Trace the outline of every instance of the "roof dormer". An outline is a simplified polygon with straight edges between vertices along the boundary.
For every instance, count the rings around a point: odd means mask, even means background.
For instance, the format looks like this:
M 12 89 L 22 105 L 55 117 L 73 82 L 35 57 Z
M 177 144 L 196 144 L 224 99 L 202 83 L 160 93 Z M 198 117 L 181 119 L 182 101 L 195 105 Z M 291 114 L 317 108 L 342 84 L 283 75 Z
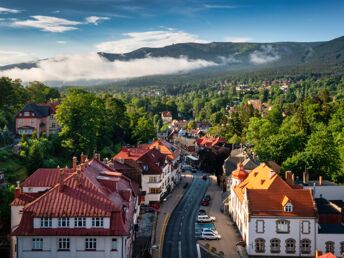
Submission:
M 282 202 L 282 205 L 285 212 L 293 212 L 293 205 L 291 201 L 288 196 L 284 195 Z

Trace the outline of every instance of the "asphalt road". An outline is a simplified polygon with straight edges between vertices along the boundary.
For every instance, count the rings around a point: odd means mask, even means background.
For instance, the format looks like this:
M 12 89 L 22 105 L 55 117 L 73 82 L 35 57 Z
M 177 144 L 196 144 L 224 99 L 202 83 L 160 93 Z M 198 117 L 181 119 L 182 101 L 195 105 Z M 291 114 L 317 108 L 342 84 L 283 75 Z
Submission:
M 194 173 L 194 179 L 181 200 L 174 210 L 171 215 L 165 232 L 162 258 L 198 258 L 196 243 L 195 232 L 195 223 L 200 203 L 207 190 L 209 184 L 209 180 L 203 180 L 201 173 Z

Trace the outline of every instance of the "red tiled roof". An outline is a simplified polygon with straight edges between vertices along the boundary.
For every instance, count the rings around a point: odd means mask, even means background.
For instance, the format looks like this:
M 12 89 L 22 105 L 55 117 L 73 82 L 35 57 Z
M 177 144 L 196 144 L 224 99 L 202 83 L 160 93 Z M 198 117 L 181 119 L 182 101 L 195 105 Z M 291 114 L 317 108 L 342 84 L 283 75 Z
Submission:
M 23 206 L 31 202 L 37 198 L 44 193 L 21 193 L 20 195 L 11 202 L 11 206 Z
M 161 113 L 163 117 L 172 117 L 172 113 L 169 111 L 164 111 Z
M 170 143 L 165 140 L 161 139 L 155 141 L 148 147 L 151 149 L 155 148 L 157 149 L 163 154 L 167 155 L 167 157 L 171 160 L 175 160 L 180 154 L 180 149 L 177 148 Z
M 58 168 L 39 168 L 29 177 L 20 185 L 23 187 L 51 187 L 57 184 L 59 180 L 59 174 L 60 169 Z M 64 170 L 66 174 L 70 174 L 72 171 L 72 169 L 66 168 L 62 169 Z
M 25 206 L 23 210 L 24 211 L 23 218 L 18 228 L 14 231 L 13 235 L 55 235 L 58 233 L 65 234 L 88 235 L 93 234 L 98 235 L 109 235 L 113 234 L 126 235 L 128 234 L 133 215 L 135 203 L 133 198 L 129 201 L 129 189 L 131 196 L 136 197 L 138 193 L 138 185 L 118 172 L 110 168 L 99 161 L 94 159 L 88 163 L 82 172 L 78 173 L 67 174 L 63 182 L 63 188 L 61 192 L 59 183 L 35 200 Z M 111 229 L 85 229 L 81 232 L 73 229 L 32 229 L 32 217 L 80 217 L 110 217 Z M 125 213 L 123 207 L 128 207 L 129 212 Z M 28 221 L 31 221 L 28 226 Z
M 219 137 L 213 137 L 205 136 L 198 139 L 197 140 L 197 144 L 201 146 L 204 146 L 209 147 L 214 146 L 221 143 L 225 143 L 226 142 L 225 138 Z
M 320 258 L 335 258 L 337 257 L 333 254 L 331 253 L 327 253 L 325 254 L 317 257 Z
M 244 181 L 243 181 L 233 189 L 240 202 L 242 202 L 245 197 L 246 192 L 249 203 L 250 214 L 254 216 L 285 216 L 290 217 L 294 216 L 311 217 L 316 217 L 312 194 L 310 189 L 295 189 L 291 187 L 269 167 L 263 163 L 250 172 Z M 293 206 L 293 212 L 285 212 L 282 203 L 285 198 L 286 195 Z

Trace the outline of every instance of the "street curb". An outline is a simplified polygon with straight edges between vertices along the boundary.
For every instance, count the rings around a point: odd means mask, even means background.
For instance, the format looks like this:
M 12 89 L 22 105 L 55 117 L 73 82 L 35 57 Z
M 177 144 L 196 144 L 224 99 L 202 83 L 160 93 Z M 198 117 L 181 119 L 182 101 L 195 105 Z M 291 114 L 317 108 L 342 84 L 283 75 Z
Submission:
M 160 244 L 161 248 L 159 248 L 159 254 L 158 258 L 161 258 L 163 251 L 164 241 L 165 231 L 167 227 L 169 221 L 170 215 L 168 212 L 167 215 L 168 218 L 167 221 L 165 217 L 166 223 L 166 224 L 164 223 L 165 227 L 164 225 L 162 232 L 164 234 L 162 234 L 163 236 L 161 240 L 162 240 Z M 171 216 L 172 214 L 175 209 L 179 204 L 183 198 L 185 193 L 187 192 L 190 187 L 191 184 L 189 184 L 187 188 L 187 190 L 186 188 L 182 197 L 181 197 L 173 209 L 171 213 Z M 193 176 L 191 182 L 195 179 L 194 178 Z

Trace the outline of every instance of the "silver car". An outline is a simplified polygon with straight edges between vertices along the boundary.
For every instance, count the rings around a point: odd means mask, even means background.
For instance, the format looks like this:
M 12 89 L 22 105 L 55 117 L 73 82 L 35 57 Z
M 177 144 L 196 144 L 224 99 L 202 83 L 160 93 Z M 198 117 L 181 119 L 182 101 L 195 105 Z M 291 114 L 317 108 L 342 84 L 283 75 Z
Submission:
M 219 240 L 221 239 L 221 235 L 217 234 L 216 234 L 213 232 L 202 232 L 201 238 L 205 240 Z

